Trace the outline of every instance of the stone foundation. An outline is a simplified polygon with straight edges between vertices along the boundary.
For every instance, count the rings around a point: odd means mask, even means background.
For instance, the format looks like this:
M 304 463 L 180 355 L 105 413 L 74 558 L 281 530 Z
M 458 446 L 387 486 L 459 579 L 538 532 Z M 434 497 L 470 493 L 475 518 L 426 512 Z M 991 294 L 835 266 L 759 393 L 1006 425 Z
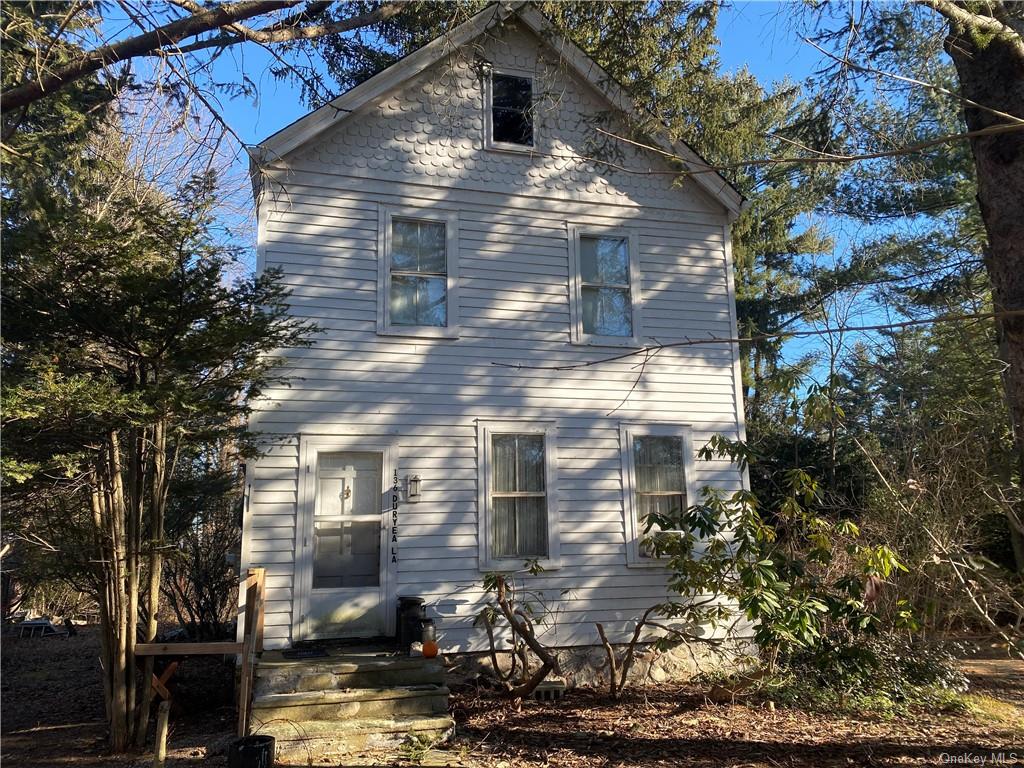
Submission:
M 750 665 L 756 657 L 756 647 L 750 639 L 737 639 L 713 648 L 703 644 L 682 644 L 663 651 L 649 643 L 638 644 L 626 684 L 633 687 L 643 687 L 668 682 L 684 682 L 701 673 L 730 672 Z M 554 649 L 562 670 L 562 678 L 570 688 L 577 687 L 608 688 L 608 658 L 603 646 L 579 646 Z M 480 676 L 493 677 L 493 670 L 490 653 L 449 654 L 445 659 L 451 684 L 468 683 Z M 508 652 L 500 651 L 497 658 L 503 670 L 507 670 L 511 661 Z M 622 661 L 627 645 L 613 645 L 618 666 Z M 531 664 L 540 664 L 531 654 Z

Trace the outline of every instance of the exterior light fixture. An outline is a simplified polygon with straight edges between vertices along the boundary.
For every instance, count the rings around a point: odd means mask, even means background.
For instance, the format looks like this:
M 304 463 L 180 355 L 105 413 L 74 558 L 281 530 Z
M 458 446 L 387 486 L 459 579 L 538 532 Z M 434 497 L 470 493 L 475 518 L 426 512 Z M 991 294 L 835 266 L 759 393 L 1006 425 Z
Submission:
M 475 59 L 472 67 L 476 72 L 478 79 L 482 81 L 491 76 L 493 69 L 493 64 L 488 60 L 478 55 Z
M 421 492 L 420 488 L 421 484 L 421 479 L 419 475 L 409 475 L 407 478 L 407 502 L 411 503 L 415 503 L 420 501 Z

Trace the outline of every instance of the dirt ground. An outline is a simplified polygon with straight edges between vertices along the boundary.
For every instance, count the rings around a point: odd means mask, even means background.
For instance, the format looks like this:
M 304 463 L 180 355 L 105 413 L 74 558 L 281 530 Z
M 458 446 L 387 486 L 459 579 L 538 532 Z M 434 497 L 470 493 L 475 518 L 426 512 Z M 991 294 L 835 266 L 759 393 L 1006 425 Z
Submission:
M 633 693 L 617 703 L 594 691 L 573 691 L 557 703 L 524 702 L 519 708 L 470 691 L 456 692 L 451 699 L 458 732 L 452 743 L 433 750 L 405 749 L 395 753 L 356 756 L 345 764 L 392 766 L 421 761 L 423 765 L 504 768 L 611 768 L 695 766 L 747 768 L 932 765 L 1024 765 L 1024 663 L 1000 658 L 967 659 L 965 667 L 972 680 L 971 714 L 929 715 L 892 719 L 817 714 L 759 706 L 709 704 L 694 686 L 663 686 Z M 152 753 L 116 758 L 105 754 L 105 736 L 96 633 L 87 629 L 74 639 L 4 639 L 2 650 L 2 693 L 0 759 L 4 767 L 49 768 L 139 768 L 152 765 Z M 168 767 L 224 766 L 234 721 L 231 666 L 210 658 L 187 660 L 175 676 L 175 707 L 172 711 Z
M 0 679 L 0 764 L 5 768 L 19 766 L 30 768 L 84 768 L 152 766 L 152 753 L 114 758 L 106 753 L 106 730 L 99 656 L 99 638 L 96 628 L 86 627 L 76 637 L 20 638 L 4 637 L 2 643 L 2 675 Z M 222 664 L 219 658 L 204 657 L 185 660 L 174 676 L 169 746 L 169 766 L 226 765 L 225 751 L 234 727 L 233 664 Z

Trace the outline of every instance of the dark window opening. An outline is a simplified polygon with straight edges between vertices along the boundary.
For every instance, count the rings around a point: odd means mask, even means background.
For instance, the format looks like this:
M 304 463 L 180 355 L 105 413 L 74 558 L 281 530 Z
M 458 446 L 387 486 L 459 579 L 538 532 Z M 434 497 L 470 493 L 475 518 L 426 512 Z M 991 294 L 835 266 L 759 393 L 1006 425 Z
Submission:
M 532 82 L 529 78 L 495 74 L 492 78 L 492 141 L 533 147 L 533 105 Z

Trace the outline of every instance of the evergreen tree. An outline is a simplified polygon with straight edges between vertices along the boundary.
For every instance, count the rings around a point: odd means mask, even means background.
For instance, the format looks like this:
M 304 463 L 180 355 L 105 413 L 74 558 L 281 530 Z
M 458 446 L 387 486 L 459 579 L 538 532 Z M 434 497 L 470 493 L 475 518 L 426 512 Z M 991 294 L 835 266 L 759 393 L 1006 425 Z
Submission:
M 34 164 L 5 164 L 3 184 L 6 201 L 3 255 L 3 404 L 5 521 L 8 527 L 48 542 L 62 576 L 89 589 L 100 605 L 104 681 L 114 750 L 144 743 L 151 699 L 152 657 L 140 664 L 133 653 L 138 638 L 155 639 L 171 482 L 179 459 L 201 446 L 227 441 L 239 455 L 254 452 L 256 437 L 244 428 L 250 402 L 266 385 L 282 381 L 273 351 L 305 343 L 312 329 L 287 317 L 286 294 L 275 273 L 231 281 L 238 253 L 215 243 L 209 232 L 215 205 L 215 179 L 209 174 L 191 177 L 178 189 L 166 191 L 123 183 L 145 170 L 131 167 L 117 132 L 109 128 L 61 145 L 67 154 L 56 159 L 62 172 L 39 172 Z M 17 136 L 35 126 L 24 123 L 17 128 L 14 146 L 45 145 L 41 136 Z

